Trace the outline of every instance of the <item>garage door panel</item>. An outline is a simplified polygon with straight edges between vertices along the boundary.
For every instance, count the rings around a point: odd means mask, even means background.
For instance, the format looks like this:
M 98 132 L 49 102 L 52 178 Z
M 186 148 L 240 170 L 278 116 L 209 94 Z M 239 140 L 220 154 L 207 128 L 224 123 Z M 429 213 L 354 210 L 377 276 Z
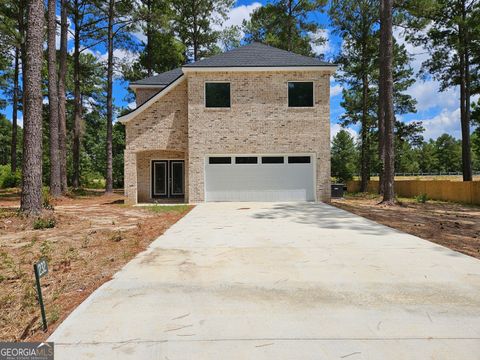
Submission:
M 314 200 L 313 169 L 313 163 L 300 164 L 208 164 L 208 161 L 205 168 L 205 179 L 206 201 L 309 201 Z

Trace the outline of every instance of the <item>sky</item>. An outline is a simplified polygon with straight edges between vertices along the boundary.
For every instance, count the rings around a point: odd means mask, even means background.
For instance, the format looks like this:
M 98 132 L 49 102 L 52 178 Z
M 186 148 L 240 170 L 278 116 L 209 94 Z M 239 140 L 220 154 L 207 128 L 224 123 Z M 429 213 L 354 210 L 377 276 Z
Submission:
M 426 139 L 435 139 L 443 133 L 448 133 L 457 138 L 461 138 L 459 100 L 459 88 L 451 88 L 443 92 L 439 92 L 439 83 L 433 79 L 423 80 L 417 77 L 417 81 L 406 91 L 417 100 L 417 113 L 400 115 L 399 120 L 406 122 L 422 121 L 425 130 L 423 134 Z M 311 14 L 311 20 L 318 22 L 323 28 L 323 35 L 328 39 L 324 45 L 314 47 L 315 52 L 324 54 L 326 60 L 332 61 L 341 48 L 341 39 L 333 33 L 327 14 L 321 13 Z M 249 19 L 252 11 L 266 3 L 266 1 L 238 0 L 230 11 L 227 20 L 216 28 L 220 29 L 233 25 L 241 25 L 243 20 Z M 341 128 L 337 121 L 344 111 L 340 104 L 342 97 L 342 88 L 332 77 L 331 84 L 331 134 L 332 138 Z M 413 58 L 411 64 L 416 74 L 420 70 L 422 62 L 429 57 L 423 48 L 414 46 L 406 42 L 401 31 L 395 28 L 394 35 L 399 43 L 404 43 L 409 53 Z M 126 99 L 128 83 L 117 79 L 114 83 L 114 104 L 119 107 L 134 107 L 134 103 L 128 104 Z M 130 52 L 122 50 L 115 50 L 114 56 L 123 61 L 132 61 L 136 55 Z M 104 46 L 100 45 L 88 51 L 102 60 L 106 60 L 106 50 Z M 358 136 L 358 127 L 353 127 L 346 129 L 354 136 Z M 11 105 L 2 111 L 11 120 Z M 136 32 L 134 36 L 139 40 L 144 39 L 144 35 Z M 19 124 L 22 125 L 22 115 L 19 113 Z M 70 52 L 73 45 L 70 39 L 69 44 Z M 59 47 L 59 40 L 56 45 Z

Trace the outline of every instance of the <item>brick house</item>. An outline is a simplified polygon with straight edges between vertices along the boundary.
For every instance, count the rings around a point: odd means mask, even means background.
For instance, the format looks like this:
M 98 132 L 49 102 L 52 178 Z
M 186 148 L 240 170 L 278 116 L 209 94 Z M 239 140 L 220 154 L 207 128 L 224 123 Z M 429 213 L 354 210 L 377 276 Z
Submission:
M 330 77 L 335 70 L 335 66 L 310 57 L 303 56 L 257 43 L 254 43 L 130 84 L 136 95 L 137 108 L 119 119 L 126 127 L 125 174 L 125 193 L 130 203 L 181 201 L 193 203 L 207 201 L 328 201 L 330 197 L 330 106 L 329 101 Z

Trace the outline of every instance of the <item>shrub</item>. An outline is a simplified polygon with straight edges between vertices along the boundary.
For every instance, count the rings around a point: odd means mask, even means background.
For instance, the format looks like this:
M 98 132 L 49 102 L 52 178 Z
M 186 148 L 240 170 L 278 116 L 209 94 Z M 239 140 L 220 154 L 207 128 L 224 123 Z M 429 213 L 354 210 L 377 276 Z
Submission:
M 21 181 L 21 175 L 20 171 L 15 171 L 17 172 L 13 173 L 11 171 L 10 165 L 0 165 L 0 188 L 11 188 L 19 186 Z
M 51 203 L 51 197 L 50 192 L 48 187 L 43 187 L 42 190 L 42 207 L 48 210 L 53 210 L 53 206 Z
M 417 195 L 415 198 L 418 203 L 422 203 L 423 204 L 427 202 L 428 198 L 426 193 L 422 193 L 422 194 Z
M 33 224 L 33 229 L 37 230 L 40 229 L 54 228 L 56 224 L 56 222 L 54 218 L 39 218 L 35 220 Z
M 91 189 L 101 189 L 105 188 L 105 186 L 106 182 L 104 178 L 101 174 L 94 172 L 88 172 L 84 174 L 82 174 L 81 183 L 84 188 Z

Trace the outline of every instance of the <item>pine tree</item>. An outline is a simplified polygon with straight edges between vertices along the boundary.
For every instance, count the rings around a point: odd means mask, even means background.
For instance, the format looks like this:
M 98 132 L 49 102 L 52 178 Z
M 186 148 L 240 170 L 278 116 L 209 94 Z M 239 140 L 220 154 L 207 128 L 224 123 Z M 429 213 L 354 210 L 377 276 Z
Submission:
M 336 178 L 340 182 L 344 182 L 352 179 L 356 172 L 357 157 L 357 153 L 354 138 L 345 130 L 340 130 L 332 140 L 331 153 L 331 175 Z
M 285 0 L 279 0 L 256 9 L 252 14 L 250 20 L 243 23 L 246 42 L 261 42 L 278 48 L 309 56 L 318 56 L 322 54 L 315 54 L 312 48 L 312 44 L 319 45 L 324 43 L 325 39 L 321 32 L 321 28 L 317 21 L 312 21 L 310 16 L 323 10 L 327 2 L 323 0 L 309 0 L 305 1 Z M 333 4 L 331 8 L 336 7 Z
M 37 215 L 41 213 L 42 209 L 42 106 L 41 75 L 43 55 L 44 14 L 45 8 L 42 0 L 28 0 L 28 10 L 26 38 L 26 62 L 25 71 L 23 79 L 25 92 L 24 93 L 25 100 L 23 156 L 21 210 L 25 213 L 31 215 Z

